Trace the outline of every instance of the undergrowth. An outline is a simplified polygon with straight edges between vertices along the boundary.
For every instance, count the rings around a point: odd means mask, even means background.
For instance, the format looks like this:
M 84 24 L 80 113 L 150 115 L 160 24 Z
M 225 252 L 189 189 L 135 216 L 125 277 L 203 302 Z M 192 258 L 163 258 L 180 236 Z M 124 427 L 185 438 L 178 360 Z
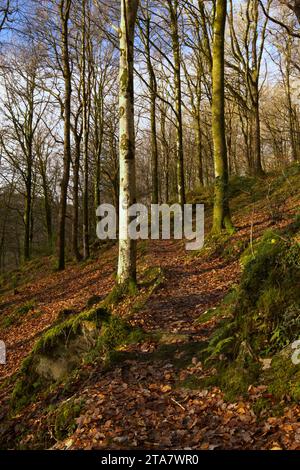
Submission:
M 241 258 L 243 272 L 240 285 L 235 287 L 216 311 L 209 311 L 206 315 L 208 320 L 218 315 L 220 319 L 218 326 L 212 335 L 205 352 L 206 364 L 217 363 L 217 374 L 209 381 L 222 387 L 230 398 L 247 391 L 248 386 L 258 379 L 261 372 L 261 364 L 264 358 L 274 357 L 274 364 L 280 360 L 280 352 L 300 336 L 300 248 L 298 240 L 300 225 L 300 217 L 284 231 L 267 231 L 261 239 L 246 249 Z M 280 377 L 279 381 L 284 383 L 286 388 L 293 389 L 292 396 L 297 400 L 299 387 L 286 386 L 291 382 L 287 379 L 288 369 L 292 373 L 297 384 L 294 367 L 285 366 L 279 375 L 275 365 L 272 369 L 273 383 L 278 382 L 274 378 L 276 374 Z M 291 357 L 289 361 L 292 366 Z

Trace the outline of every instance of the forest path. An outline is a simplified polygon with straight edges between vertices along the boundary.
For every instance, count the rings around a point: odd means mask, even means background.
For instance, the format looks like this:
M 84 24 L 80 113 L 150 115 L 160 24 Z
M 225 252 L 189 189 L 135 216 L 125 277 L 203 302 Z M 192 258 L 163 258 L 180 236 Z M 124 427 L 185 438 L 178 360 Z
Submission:
M 159 290 L 152 295 L 150 300 L 144 309 L 137 313 L 137 320 L 140 319 L 143 327 L 148 331 L 163 330 L 169 333 L 192 334 L 196 332 L 194 322 L 204 311 L 217 305 L 223 298 L 232 284 L 238 280 L 240 269 L 238 261 L 229 262 L 216 256 L 210 259 L 200 256 L 195 257 L 192 252 L 185 251 L 184 243 L 170 240 L 151 241 L 146 262 L 149 266 L 158 266 L 162 269 L 165 279 Z
M 184 243 L 177 241 L 150 241 L 145 250 L 139 250 L 139 265 L 144 268 L 156 266 L 162 269 L 164 279 L 142 308 L 133 310 L 128 319 L 134 325 L 141 326 L 146 332 L 154 334 L 138 345 L 130 345 L 118 352 L 116 359 L 107 371 L 90 366 L 90 378 L 74 388 L 74 398 L 81 398 L 83 405 L 76 430 L 66 441 L 58 441 L 52 448 L 63 449 L 269 449 L 275 448 L 300 449 L 300 407 L 287 407 L 283 416 L 258 419 L 252 409 L 254 403 L 263 397 L 263 390 L 254 383 L 247 397 L 232 403 L 226 401 L 221 390 L 214 388 L 208 390 L 198 385 L 202 379 L 214 374 L 214 370 L 206 370 L 201 362 L 201 352 L 215 324 L 215 320 L 202 325 L 195 322 L 207 309 L 216 307 L 240 276 L 239 253 L 253 228 L 254 237 L 261 235 L 264 230 L 272 225 L 264 208 L 253 213 L 249 212 L 235 221 L 238 231 L 230 242 L 231 252 L 225 257 L 217 253 L 197 256 L 185 251 Z M 113 286 L 118 247 L 114 247 L 87 265 L 71 266 L 63 273 L 50 273 L 25 286 L 16 294 L 11 294 L 3 298 L 1 318 L 6 318 L 18 306 L 31 299 L 35 299 L 36 308 L 22 319 L 21 325 L 14 325 L 4 330 L 9 346 L 10 357 L 6 370 L 8 375 L 19 368 L 19 364 L 30 350 L 38 335 L 55 320 L 60 310 L 66 308 L 81 312 L 92 295 L 105 296 Z M 38 432 L 47 428 L 47 408 L 42 399 L 24 409 L 26 428 L 31 430 L 25 443 L 30 448 L 30 443 Z M 290 217 L 286 217 L 277 226 L 287 225 Z M 294 213 L 295 201 L 291 201 L 290 210 Z M 41 309 L 43 314 L 34 316 Z

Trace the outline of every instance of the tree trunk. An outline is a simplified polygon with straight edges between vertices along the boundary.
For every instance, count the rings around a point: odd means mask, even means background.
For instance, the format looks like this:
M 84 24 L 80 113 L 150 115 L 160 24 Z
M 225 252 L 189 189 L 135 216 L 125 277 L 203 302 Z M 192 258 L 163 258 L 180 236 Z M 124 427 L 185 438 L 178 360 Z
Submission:
M 201 127 L 200 112 L 198 112 L 195 120 L 196 134 L 196 143 L 197 155 L 198 169 L 198 173 L 199 183 L 201 187 L 204 185 L 203 168 L 203 162 L 202 141 L 202 132 Z
M 157 128 L 156 123 L 156 110 L 157 88 L 156 78 L 151 59 L 150 34 L 150 21 L 149 12 L 146 20 L 146 29 L 145 48 L 147 63 L 147 67 L 149 76 L 150 98 L 150 110 L 151 132 L 151 166 L 152 188 L 152 204 L 157 204 L 159 203 L 158 158 Z
M 258 87 L 259 85 L 257 80 L 256 80 L 252 89 L 252 105 L 250 121 L 251 132 L 251 136 L 252 158 L 252 176 L 264 176 L 264 171 L 262 166 L 261 147 L 260 115 L 259 96 Z
M 88 152 L 89 124 L 89 105 L 88 101 L 90 98 L 89 93 L 90 89 L 89 84 L 89 78 L 87 81 L 86 72 L 87 72 L 86 55 L 88 48 L 87 44 L 86 17 L 86 0 L 82 0 L 82 61 L 81 70 L 82 100 L 83 137 L 83 151 L 84 173 L 83 196 L 83 256 L 85 260 L 89 258 L 90 254 L 89 243 L 89 157 Z
M 24 215 L 23 220 L 24 218 L 24 261 L 28 261 L 30 258 L 30 244 L 31 222 L 31 217 L 32 195 L 32 182 L 31 165 L 29 165 L 27 178 L 26 179 L 26 189 L 25 198 Z
M 24 213 L 24 224 L 25 228 L 24 239 L 24 260 L 28 261 L 30 258 L 32 236 L 33 222 L 32 204 L 33 198 L 33 142 L 34 132 L 33 127 L 34 103 L 35 73 L 28 82 L 29 92 L 28 109 L 26 113 L 26 119 L 24 124 L 25 128 L 25 133 L 24 131 L 27 166 L 27 171 L 25 185 L 26 189 Z
M 162 198 L 164 203 L 168 203 L 169 199 L 169 152 L 168 145 L 166 137 L 166 112 L 162 106 L 160 116 L 160 122 L 161 144 L 161 150 L 163 166 L 164 182 L 164 192 Z
M 65 228 L 66 222 L 67 202 L 68 186 L 70 173 L 71 151 L 70 130 L 71 132 L 71 74 L 69 56 L 69 36 L 68 23 L 70 14 L 71 0 L 61 0 L 60 5 L 60 14 L 62 25 L 62 34 L 61 38 L 62 42 L 62 53 L 63 73 L 65 93 L 64 100 L 64 147 L 63 170 L 61 185 L 61 191 L 59 217 L 58 246 L 58 269 L 62 271 L 65 267 Z
M 212 77 L 213 85 L 212 108 L 212 129 L 214 149 L 215 179 L 215 195 L 213 219 L 213 233 L 220 233 L 224 227 L 229 231 L 233 231 L 233 226 L 231 221 L 228 196 L 228 167 L 225 128 L 225 108 L 224 85 L 224 41 L 226 18 L 227 4 L 227 0 L 217 0 L 216 7 L 216 14 L 214 22 L 213 59 L 213 66 Z
M 133 66 L 134 56 L 134 39 L 135 25 L 139 1 L 137 0 L 121 0 L 121 18 L 119 35 L 120 37 L 120 78 L 119 91 L 120 133 L 119 144 L 120 178 L 119 217 L 119 249 L 118 272 L 118 284 L 123 286 L 131 282 L 136 282 L 136 242 L 130 239 L 128 231 L 131 220 L 128 209 L 136 202 L 135 148 L 134 107 L 134 70 Z
M 73 133 L 75 142 L 75 152 L 73 170 L 73 208 L 72 239 L 72 243 L 73 253 L 75 257 L 78 262 L 82 260 L 82 256 L 79 249 L 78 237 L 79 225 L 79 172 L 80 166 L 81 144 L 81 132 L 77 135 L 75 128 Z
M 51 196 L 50 196 L 46 172 L 46 168 L 41 168 L 41 172 L 43 189 L 44 197 L 44 201 L 45 217 L 47 233 L 48 247 L 49 253 L 52 254 L 53 248 L 53 236 L 52 217 Z
M 156 97 L 155 92 L 151 93 L 151 157 L 152 179 L 152 204 L 158 204 L 159 200 L 159 188 L 158 167 L 158 149 L 156 129 Z
M 95 168 L 94 191 L 94 201 L 95 211 L 100 206 L 101 202 L 101 193 L 100 189 L 101 177 L 101 156 L 103 143 L 104 131 L 104 93 L 103 84 L 101 83 L 98 85 L 96 76 L 98 72 L 95 63 L 93 64 L 94 86 L 94 107 L 93 105 L 94 113 L 94 118 L 95 134 L 94 138 L 95 142 L 94 146 L 95 158 Z
M 289 128 L 290 140 L 292 152 L 292 157 L 293 161 L 297 161 L 298 157 L 297 152 L 297 145 L 295 137 L 294 120 L 293 109 L 291 89 L 290 75 L 291 55 L 290 47 L 290 43 L 288 43 L 286 59 L 285 84 L 287 99 L 288 112 L 289 120 Z
M 171 26 L 172 46 L 174 62 L 174 79 L 175 97 L 176 123 L 176 142 L 177 164 L 177 184 L 178 202 L 183 207 L 185 203 L 185 189 L 184 166 L 183 136 L 182 104 L 181 70 L 180 57 L 180 49 L 178 27 L 178 0 L 168 0 L 171 22 Z
M 96 134 L 95 157 L 96 155 L 95 170 L 95 175 L 94 198 L 95 210 L 100 206 L 101 202 L 100 184 L 101 180 L 101 156 L 103 140 L 104 128 L 103 122 L 104 118 L 103 116 L 103 112 L 101 109 L 100 114 L 100 123 L 98 122 L 98 118 L 95 119 L 96 123 L 95 128 Z M 103 109 L 103 103 L 102 107 Z

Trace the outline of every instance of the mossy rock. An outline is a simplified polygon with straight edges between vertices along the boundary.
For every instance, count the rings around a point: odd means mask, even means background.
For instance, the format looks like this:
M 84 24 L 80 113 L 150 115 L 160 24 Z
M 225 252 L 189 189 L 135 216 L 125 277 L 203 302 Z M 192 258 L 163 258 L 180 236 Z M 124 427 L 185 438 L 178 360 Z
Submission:
M 300 377 L 299 366 L 295 366 L 291 361 L 292 352 L 286 357 L 280 351 L 286 351 L 287 345 L 300 338 L 300 248 L 297 239 L 297 230 L 294 223 L 282 232 L 267 231 L 260 241 L 247 249 L 242 258 L 243 272 L 241 282 L 215 312 L 208 315 L 208 319 L 219 316 L 221 319 L 204 352 L 206 356 L 205 364 L 215 364 L 217 359 L 221 359 L 217 365 L 217 372 L 213 383 L 219 386 L 232 397 L 239 392 L 244 393 L 249 385 L 260 376 L 261 359 L 274 357 L 270 371 L 262 374 L 269 386 L 270 393 L 279 398 L 287 395 L 297 402 L 300 398 Z
M 110 314 L 107 308 L 98 307 L 79 314 L 49 329 L 40 339 L 29 356 L 23 362 L 12 395 L 11 402 L 13 409 L 19 409 L 33 399 L 42 389 L 47 390 L 51 384 L 65 380 L 72 371 L 80 366 L 84 362 L 97 358 L 105 360 L 106 353 L 122 344 L 132 341 L 137 332 L 121 319 Z
M 104 306 L 113 306 L 117 304 L 127 297 L 134 297 L 137 295 L 138 291 L 138 287 L 136 281 L 132 279 L 131 279 L 126 282 L 127 283 L 121 284 L 116 283 L 114 287 L 111 292 L 110 292 L 106 298 L 103 303 Z
M 71 317 L 72 316 L 76 315 L 76 311 L 72 309 L 68 308 L 67 308 L 60 310 L 57 317 L 57 322 L 60 323 L 65 321 Z
M 224 353 L 231 359 L 235 359 L 241 344 L 246 340 L 256 356 L 269 356 L 281 350 L 288 344 L 300 336 L 300 246 L 294 239 L 294 235 L 288 232 L 283 235 L 279 232 L 269 231 L 264 234 L 261 240 L 252 247 L 247 249 L 242 258 L 242 263 L 244 268 L 240 285 L 235 290 L 220 307 L 219 312 L 227 318 L 221 322 L 211 339 L 208 351 L 214 355 Z
M 294 364 L 292 358 L 295 351 L 292 347 L 292 345 L 289 345 L 274 356 L 270 368 L 263 372 L 261 380 L 264 384 L 268 386 L 268 390 L 276 399 L 280 400 L 286 397 L 296 402 L 300 402 L 300 364 Z
M 260 365 L 255 362 L 250 362 L 246 368 L 240 361 L 235 361 L 235 362 L 226 367 L 222 368 L 218 373 L 216 383 L 217 385 L 221 387 L 224 392 L 225 400 L 233 401 L 243 396 L 247 393 L 249 386 L 256 382 L 259 375 L 260 369 Z
M 43 390 L 46 394 L 58 384 L 67 382 L 73 373 L 83 365 L 96 361 L 101 363 L 101 366 L 106 367 L 110 362 L 110 357 L 115 350 L 119 350 L 126 345 L 139 343 L 146 337 L 142 329 L 132 327 L 124 320 L 116 315 L 111 314 L 112 308 L 126 297 L 135 297 L 138 292 L 138 285 L 134 282 L 130 282 L 125 286 L 116 285 L 112 291 L 101 303 L 78 314 L 70 310 L 62 311 L 60 317 L 56 323 L 42 335 L 27 358 L 23 362 L 21 367 L 15 378 L 15 384 L 11 399 L 11 408 L 16 411 L 37 397 Z M 161 281 L 162 277 L 161 269 L 148 269 L 142 276 L 144 283 L 143 287 L 147 287 L 149 296 Z M 97 298 L 92 298 L 93 304 Z

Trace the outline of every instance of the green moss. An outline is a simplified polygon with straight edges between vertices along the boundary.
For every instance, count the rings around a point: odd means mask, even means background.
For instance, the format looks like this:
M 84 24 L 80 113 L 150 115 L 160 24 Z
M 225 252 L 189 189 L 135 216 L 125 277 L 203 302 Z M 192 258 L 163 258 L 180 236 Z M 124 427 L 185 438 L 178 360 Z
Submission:
M 57 317 L 57 322 L 60 323 L 65 321 L 71 317 L 72 316 L 76 315 L 76 314 L 75 310 L 67 308 L 63 308 L 65 309 L 60 310 Z
M 48 376 L 41 375 L 41 360 L 46 361 L 46 367 L 50 367 L 52 362 L 56 368 L 60 367 L 68 373 L 82 362 L 105 361 L 109 352 L 123 345 L 141 341 L 143 337 L 143 331 L 131 327 L 122 319 L 109 313 L 107 309 L 100 307 L 82 313 L 51 328 L 40 338 L 30 355 L 23 362 L 11 398 L 12 409 L 19 410 L 28 402 L 33 400 L 42 389 L 47 390 L 55 380 Z M 94 343 L 89 345 L 85 336 L 84 328 L 91 331 L 94 338 Z M 84 347 L 77 350 L 81 336 Z M 73 352 L 74 344 L 76 348 Z
M 288 347 L 274 356 L 270 369 L 264 372 L 262 377 L 263 383 L 268 386 L 268 392 L 274 396 L 278 400 L 288 397 L 294 401 L 299 402 L 300 400 L 300 365 L 293 364 L 292 359 L 292 349 Z
M 27 403 L 35 399 L 37 393 L 42 389 L 47 389 L 52 382 L 38 373 L 37 368 L 41 357 L 44 357 L 55 360 L 61 357 L 66 357 L 68 346 L 71 340 L 82 333 L 82 329 L 86 322 L 93 324 L 97 327 L 110 318 L 108 311 L 102 308 L 96 308 L 82 313 L 63 322 L 47 330 L 38 341 L 30 354 L 22 363 L 14 389 L 11 398 L 12 409 L 17 410 L 21 408 Z M 76 358 L 71 356 L 71 358 L 75 365 Z M 79 361 L 81 352 L 78 350 L 78 359 Z
M 203 313 L 195 322 L 197 324 L 204 324 L 208 322 L 217 316 L 217 310 L 216 308 L 212 308 Z
M 229 247 L 229 242 L 232 236 L 225 231 L 220 234 L 213 234 L 211 233 L 206 237 L 204 247 L 197 252 L 198 256 L 204 256 L 208 257 L 217 256 L 222 256 L 225 249 Z
M 238 353 L 240 345 L 246 340 L 255 356 L 265 356 L 280 350 L 300 335 L 300 294 L 298 286 L 300 285 L 300 272 L 299 268 L 300 250 L 299 245 L 288 233 L 282 234 L 269 230 L 252 248 L 248 248 L 242 257 L 243 273 L 240 285 L 236 290 L 234 297 L 222 305 L 221 309 L 228 318 L 222 321 L 212 337 L 207 350 L 211 355 L 225 354 L 234 359 Z
M 138 283 L 134 280 L 130 280 L 123 284 L 116 283 L 114 287 L 103 303 L 105 307 L 113 306 L 121 302 L 128 297 L 133 299 L 131 311 L 136 311 L 142 308 L 147 300 L 163 281 L 164 279 L 163 271 L 159 268 L 155 267 L 148 267 L 141 275 Z M 139 289 L 146 289 L 142 295 Z
M 79 399 L 73 400 L 68 400 L 64 402 L 56 409 L 54 413 L 50 415 L 50 423 L 53 422 L 54 436 L 57 440 L 62 440 L 66 438 L 75 431 L 76 427 L 76 418 L 79 416 L 84 404 L 83 400 Z
M 24 315 L 28 313 L 30 311 L 34 309 L 35 305 L 35 301 L 33 300 L 29 300 L 24 304 L 18 307 L 15 311 L 16 314 L 19 315 Z
M 3 320 L 1 323 L 1 327 L 4 328 L 8 328 L 14 324 L 15 323 L 15 319 L 14 316 L 10 315 L 4 319 Z
M 230 178 L 229 191 L 229 198 L 233 198 L 241 194 L 242 193 L 246 193 L 251 194 L 255 185 L 257 184 L 257 179 L 253 177 L 245 176 L 240 176 L 236 175 Z
M 128 283 L 126 287 L 116 285 L 111 294 L 101 303 L 78 314 L 72 311 L 63 311 L 58 322 L 44 333 L 35 345 L 30 355 L 23 361 L 11 398 L 12 409 L 17 410 L 36 397 L 43 389 L 47 391 L 53 384 L 62 380 L 67 381 L 71 373 L 83 363 L 90 363 L 96 361 L 103 363 L 109 362 L 109 357 L 112 352 L 126 345 L 141 342 L 144 338 L 144 333 L 141 329 L 133 328 L 123 319 L 110 313 L 110 307 L 114 306 L 119 302 L 129 296 L 135 299 L 139 294 L 136 283 Z M 141 276 L 144 289 L 143 295 L 146 299 L 162 280 L 161 269 L 156 269 L 149 268 Z
M 148 245 L 148 241 L 146 240 L 140 240 L 137 245 L 137 252 L 138 256 L 143 257 L 147 252 Z M 154 268 L 148 268 L 151 269 L 156 269 Z
M 116 283 L 114 287 L 110 293 L 106 298 L 104 302 L 105 307 L 106 306 L 112 306 L 117 304 L 122 301 L 125 297 L 129 296 L 132 297 L 136 296 L 138 292 L 138 288 L 137 284 L 135 280 L 129 280 L 127 283 L 121 284 Z
M 101 336 L 100 335 L 99 340 L 104 351 L 108 351 L 114 349 L 125 342 L 128 337 L 131 330 L 127 323 L 126 323 L 121 319 L 115 316 L 112 316 L 109 322 L 105 323 Z
M 51 448 L 55 442 L 65 439 L 75 431 L 77 426 L 76 420 L 80 415 L 84 405 L 84 401 L 80 398 L 75 398 L 71 397 L 64 401 L 52 402 L 49 406 L 45 406 L 43 414 L 43 419 L 39 427 L 36 428 L 34 434 L 30 430 L 26 424 L 21 426 L 18 424 L 18 431 L 14 438 L 13 445 L 10 441 L 8 448 L 12 447 L 17 450 L 42 450 L 46 448 Z M 1 443 L 2 447 L 6 445 L 6 442 Z
M 241 397 L 246 395 L 250 385 L 257 382 L 261 369 L 261 365 L 250 356 L 245 357 L 243 354 L 242 357 L 239 357 L 232 362 L 225 359 L 214 362 L 214 373 L 211 373 L 200 380 L 199 387 L 202 388 L 218 387 L 223 391 L 225 399 L 229 401 L 235 401 Z
M 87 302 L 86 305 L 87 308 L 90 308 L 96 305 L 100 305 L 99 304 L 101 301 L 102 300 L 100 296 L 96 295 L 94 295 L 90 297 Z
M 110 315 L 107 309 L 102 307 L 98 307 L 80 313 L 49 329 L 40 339 L 36 344 L 33 350 L 33 353 L 45 352 L 46 351 L 50 352 L 54 348 L 62 342 L 70 341 L 70 339 L 78 334 L 84 322 L 89 322 L 94 323 L 96 327 L 100 326 L 102 321 L 104 321 L 108 319 Z
M 285 360 L 279 352 L 289 344 L 300 336 L 300 249 L 297 240 L 298 232 L 294 222 L 289 228 L 281 232 L 267 231 L 260 240 L 246 250 L 242 257 L 243 274 L 240 285 L 235 288 L 216 311 L 209 311 L 202 317 L 204 322 L 216 317 L 222 318 L 211 337 L 208 345 L 203 352 L 205 357 L 205 364 L 216 366 L 216 374 L 205 380 L 206 384 L 220 386 L 229 400 L 235 399 L 240 394 L 245 394 L 249 386 L 258 380 L 261 375 L 265 378 L 270 393 L 278 400 L 287 395 L 295 401 L 300 400 L 300 367 L 292 365 L 291 354 Z M 261 372 L 260 358 L 275 356 L 269 372 Z
M 90 363 L 99 360 L 104 360 L 106 366 L 108 366 L 111 362 L 112 355 L 119 349 L 131 344 L 137 344 L 141 342 L 145 339 L 145 333 L 140 329 L 131 327 L 122 319 L 116 316 L 111 316 L 110 320 L 104 324 L 101 334 L 98 338 L 97 342 L 94 348 L 86 355 L 85 360 L 86 363 Z
M 238 361 L 225 367 L 219 375 L 217 382 L 225 393 L 225 397 L 228 401 L 232 401 L 237 399 L 238 397 L 246 394 L 250 385 L 256 382 L 259 374 L 260 368 L 260 364 L 253 362 L 249 362 L 248 367 L 246 367 Z
M 193 204 L 204 204 L 206 208 L 209 208 L 213 206 L 214 194 L 214 189 L 213 185 L 209 185 L 211 186 L 200 186 L 194 190 L 189 192 L 187 195 L 187 199 L 188 203 Z
M 283 415 L 284 413 L 284 404 L 282 401 L 278 402 L 273 402 L 275 401 L 269 398 L 267 398 L 261 397 L 254 401 L 254 402 L 252 406 L 252 409 L 258 418 L 264 418 L 264 420 L 266 416 L 272 416 L 279 417 Z
M 134 312 L 141 310 L 145 305 L 151 296 L 159 287 L 164 281 L 165 279 L 162 269 L 157 267 L 149 267 L 143 272 L 140 280 L 138 286 L 140 290 L 134 297 L 133 301 L 130 308 L 129 315 Z
M 44 381 L 36 372 L 31 369 L 26 377 L 22 374 L 19 374 L 19 378 L 16 383 L 12 392 L 10 400 L 11 409 L 13 413 L 19 412 L 23 408 L 30 403 L 34 402 L 37 398 L 41 390 L 47 391 L 51 383 Z

